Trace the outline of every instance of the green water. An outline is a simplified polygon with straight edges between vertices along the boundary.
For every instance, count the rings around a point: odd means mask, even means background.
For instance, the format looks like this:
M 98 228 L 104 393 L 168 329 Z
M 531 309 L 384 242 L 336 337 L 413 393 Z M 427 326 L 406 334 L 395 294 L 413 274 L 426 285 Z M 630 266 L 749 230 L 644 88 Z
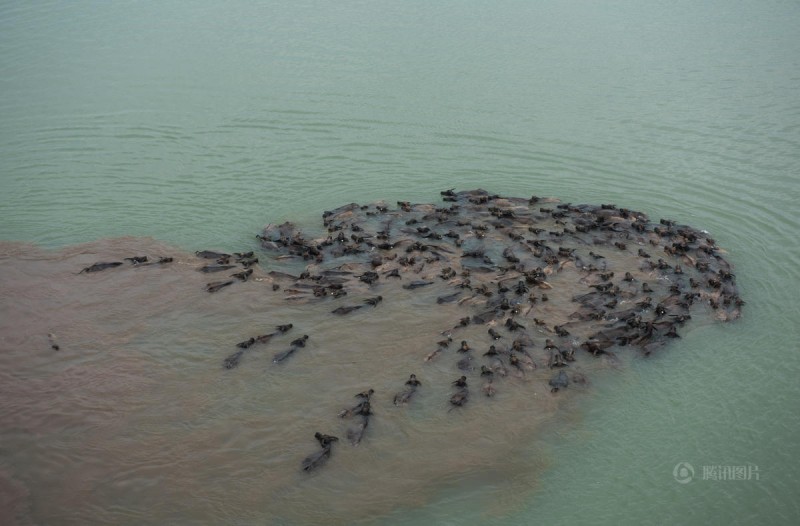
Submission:
M 382 524 L 679 523 L 796 524 L 800 518 L 799 421 L 796 410 L 799 331 L 797 323 L 800 142 L 800 5 L 795 2 L 350 2 L 237 3 L 5 2 L 0 9 L 0 239 L 26 241 L 52 248 L 116 236 L 148 236 L 188 249 L 239 249 L 265 224 L 290 219 L 304 225 L 317 224 L 320 212 L 353 201 L 433 201 L 442 189 L 483 187 L 509 196 L 550 195 L 572 202 L 611 202 L 706 229 L 729 252 L 746 305 L 741 321 L 692 330 L 664 354 L 639 362 L 579 404 L 576 421 L 554 423 L 528 452 L 552 459 L 523 507 L 499 518 L 472 504 L 492 481 L 470 480 L 452 484 L 424 508 L 410 506 L 374 520 Z M 701 480 L 702 465 L 757 465 L 759 480 L 733 481 Z M 697 476 L 689 485 L 676 483 L 672 470 L 680 461 L 693 464 Z

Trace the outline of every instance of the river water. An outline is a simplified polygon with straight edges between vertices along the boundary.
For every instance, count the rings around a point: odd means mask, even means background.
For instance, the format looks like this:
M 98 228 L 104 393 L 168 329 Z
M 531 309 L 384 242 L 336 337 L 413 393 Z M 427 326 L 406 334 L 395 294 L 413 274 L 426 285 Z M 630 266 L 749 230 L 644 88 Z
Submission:
M 32 2 L 3 4 L 0 17 L 0 523 L 21 524 L 322 524 L 734 523 L 798 523 L 800 483 L 796 372 L 800 366 L 797 323 L 800 134 L 800 8 L 795 2 L 359 2 L 182 3 Z M 299 471 L 299 461 L 314 449 L 313 431 L 342 433 L 346 424 L 334 415 L 366 386 L 399 387 L 409 372 L 406 358 L 426 355 L 430 327 L 445 327 L 452 315 L 427 308 L 411 294 L 344 325 L 318 305 L 291 305 L 243 286 L 236 295 L 206 294 L 194 250 L 259 250 L 254 236 L 267 224 L 290 220 L 307 229 L 319 228 L 321 212 L 351 202 L 434 202 L 451 187 L 526 197 L 535 194 L 577 203 L 613 203 L 705 229 L 728 251 L 745 305 L 742 319 L 724 324 L 698 319 L 661 354 L 587 366 L 591 385 L 553 398 L 527 377 L 512 379 L 520 388 L 448 414 L 449 386 L 430 384 L 441 363 L 419 364 L 420 399 L 398 412 L 383 391 L 366 440 L 356 448 L 339 443 L 328 466 L 310 476 Z M 249 352 L 238 369 L 224 372 L 219 364 L 236 342 L 290 321 L 313 336 L 292 367 L 271 368 L 269 357 L 292 338 L 276 339 L 274 348 Z M 76 276 L 85 265 L 142 253 L 175 257 L 174 264 Z M 714 480 L 713 475 L 744 465 L 747 480 Z M 682 484 L 679 463 L 691 463 L 695 477 Z M 261 253 L 262 278 L 275 263 Z

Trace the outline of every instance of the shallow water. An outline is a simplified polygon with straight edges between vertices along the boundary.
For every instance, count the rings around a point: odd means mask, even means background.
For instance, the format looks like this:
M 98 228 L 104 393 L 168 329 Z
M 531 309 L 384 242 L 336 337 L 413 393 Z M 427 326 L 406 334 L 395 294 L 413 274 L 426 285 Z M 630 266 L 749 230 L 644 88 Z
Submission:
M 800 12 L 795 2 L 613 3 L 598 4 L 449 2 L 437 4 L 375 2 L 231 4 L 133 4 L 32 2 L 0 8 L 0 238 L 57 250 L 2 244 L 30 262 L 24 270 L 4 259 L 3 350 L 0 522 L 30 523 L 91 522 L 185 523 L 278 521 L 272 499 L 285 498 L 286 520 L 321 522 L 301 496 L 317 492 L 349 502 L 356 497 L 326 471 L 305 480 L 294 471 L 282 486 L 265 451 L 278 439 L 262 429 L 273 424 L 275 401 L 256 388 L 269 372 L 250 352 L 235 376 L 221 374 L 219 362 L 252 322 L 281 323 L 248 304 L 227 305 L 185 282 L 198 273 L 145 267 L 126 275 L 127 289 L 105 274 L 94 275 L 78 309 L 62 287 L 100 251 L 118 258 L 120 249 L 184 254 L 205 248 L 240 250 L 267 224 L 292 219 L 304 226 L 317 224 L 320 212 L 353 201 L 433 201 L 442 189 L 482 187 L 504 195 L 552 195 L 568 202 L 611 202 L 706 229 L 730 255 L 746 305 L 744 318 L 732 324 L 698 324 L 664 353 L 597 374 L 588 393 L 575 393 L 558 417 L 529 425 L 499 414 L 519 448 L 514 456 L 493 455 L 492 446 L 468 449 L 481 469 L 454 467 L 457 459 L 423 473 L 428 483 L 390 495 L 371 485 L 353 508 L 335 510 L 343 520 L 398 524 L 581 522 L 796 523 L 798 482 L 797 357 L 797 211 L 800 132 Z M 749 464 L 759 466 L 759 481 L 701 481 L 702 466 Z M 352 384 L 328 393 L 328 404 L 312 410 L 319 425 L 342 426 L 331 414 L 365 386 Z M 276 463 L 290 467 L 316 446 L 307 428 L 278 420 L 297 441 Z M 346 468 L 354 485 L 369 471 L 348 447 L 338 447 L 328 468 Z M 388 407 L 374 421 L 387 445 L 400 426 Z M 695 465 L 696 481 L 677 484 L 672 469 L 683 460 Z M 85 357 L 66 344 L 56 355 L 49 348 L 48 331 L 67 343 L 74 337 Z M 332 359 L 347 351 L 313 344 L 307 356 Z M 374 371 L 387 386 L 401 384 L 408 371 Z M 477 404 L 460 418 L 493 417 Z M 378 445 L 365 440 L 357 453 L 375 454 Z M 401 416 L 410 427 L 416 406 Z

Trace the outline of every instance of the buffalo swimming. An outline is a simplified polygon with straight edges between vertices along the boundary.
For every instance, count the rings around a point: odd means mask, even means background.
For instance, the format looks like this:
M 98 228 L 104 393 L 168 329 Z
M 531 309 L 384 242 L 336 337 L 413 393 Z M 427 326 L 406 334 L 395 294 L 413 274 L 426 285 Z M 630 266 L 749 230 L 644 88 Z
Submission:
M 706 232 L 671 219 L 651 221 L 646 214 L 611 204 L 573 204 L 542 197 L 504 197 L 481 190 L 464 191 L 446 190 L 441 204 L 401 202 L 395 207 L 383 202 L 361 205 L 353 203 L 322 213 L 322 230 L 309 236 L 290 222 L 268 226 L 257 236 L 262 250 L 233 253 L 206 251 L 196 253 L 199 272 L 234 271 L 227 279 L 210 283 L 205 288 L 222 298 L 246 287 L 260 287 L 264 294 L 280 295 L 292 308 L 321 303 L 325 314 L 336 320 L 363 324 L 380 317 L 398 296 L 451 316 L 420 349 L 397 354 L 411 366 L 417 351 L 426 390 L 415 375 L 385 400 L 370 390 L 358 394 L 357 403 L 339 413 L 351 422 L 343 431 L 353 446 L 363 441 L 376 407 L 403 406 L 409 412 L 438 401 L 428 395 L 436 385 L 451 390 L 439 407 L 471 411 L 469 383 L 479 380 L 488 403 L 500 403 L 504 396 L 493 397 L 499 391 L 530 388 L 556 398 L 590 385 L 582 367 L 599 360 L 614 363 L 621 352 L 646 357 L 679 340 L 682 329 L 701 313 L 724 322 L 739 318 L 743 307 L 733 268 L 725 253 Z M 235 369 L 247 352 L 287 332 L 280 330 L 244 339 L 223 363 L 224 369 Z M 335 436 L 317 434 L 321 449 L 301 461 L 302 471 L 312 471 L 329 460 Z M 306 345 L 306 334 L 272 357 L 283 371 L 296 365 L 287 359 Z M 80 271 L 88 274 L 119 266 L 122 262 L 97 263 Z

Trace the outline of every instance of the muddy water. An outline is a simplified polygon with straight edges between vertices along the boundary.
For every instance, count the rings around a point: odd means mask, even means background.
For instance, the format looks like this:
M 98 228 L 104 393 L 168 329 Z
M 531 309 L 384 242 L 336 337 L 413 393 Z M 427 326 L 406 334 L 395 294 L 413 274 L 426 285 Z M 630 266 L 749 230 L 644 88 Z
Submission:
M 445 492 L 480 480 L 486 513 L 505 514 L 522 503 L 551 459 L 536 444 L 537 431 L 555 421 L 570 422 L 575 400 L 592 394 L 592 383 L 623 374 L 629 356 L 580 360 L 568 370 L 586 374 L 591 383 L 551 394 L 547 381 L 551 376 L 541 344 L 532 348 L 533 364 L 495 380 L 496 397 L 482 396 L 478 372 L 467 373 L 471 397 L 465 407 L 451 407 L 452 381 L 459 377 L 457 342 L 469 340 L 475 367 L 488 362 L 481 356 L 492 342 L 483 324 L 458 330 L 453 345 L 429 361 L 425 359 L 465 312 L 458 304 L 437 305 L 433 298 L 453 292 L 444 282 L 411 291 L 387 280 L 352 291 L 343 299 L 303 300 L 274 287 L 267 270 L 284 266 L 266 259 L 250 280 L 209 295 L 203 287 L 220 276 L 196 271 L 208 261 L 147 238 L 121 238 L 80 245 L 53 252 L 23 244 L 3 243 L 0 262 L 0 335 L 0 412 L 8 470 L 0 475 L 5 513 L 43 523 L 250 522 L 345 524 L 375 518 L 400 508 L 421 506 Z M 549 336 L 532 322 L 534 316 L 563 319 L 574 310 L 570 291 L 586 289 L 568 268 L 557 279 L 571 287 L 553 287 L 549 301 L 523 316 L 534 339 Z M 356 402 L 355 393 L 374 388 L 373 415 L 362 442 L 354 447 L 345 438 L 352 421 L 336 415 Z M 314 431 L 340 436 L 326 465 L 311 474 L 300 471 L 300 460 L 317 450 Z M 173 264 L 136 266 L 129 264 L 95 273 L 78 273 L 92 263 L 143 254 L 174 257 Z M 236 350 L 236 343 L 290 322 L 292 331 L 248 348 L 237 368 L 224 370 L 222 360 Z M 408 406 L 396 407 L 391 401 L 412 372 L 423 382 Z M 332 315 L 331 309 L 377 293 L 386 300 L 346 316 Z M 309 334 L 308 345 L 280 364 L 272 363 L 273 354 L 288 349 L 290 340 Z

